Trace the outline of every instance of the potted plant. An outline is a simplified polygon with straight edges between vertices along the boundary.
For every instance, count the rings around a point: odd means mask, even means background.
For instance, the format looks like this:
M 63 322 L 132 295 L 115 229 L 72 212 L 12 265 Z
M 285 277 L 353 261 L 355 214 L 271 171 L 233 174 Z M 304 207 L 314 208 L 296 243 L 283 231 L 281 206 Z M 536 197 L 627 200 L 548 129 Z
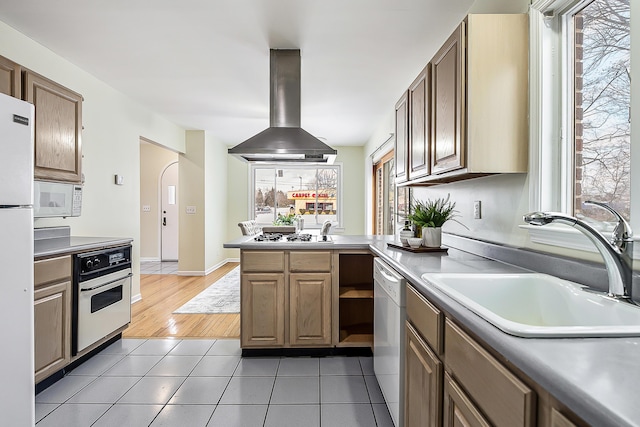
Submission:
M 456 216 L 455 202 L 450 201 L 449 195 L 445 198 L 429 199 L 426 201 L 416 201 L 412 203 L 410 212 L 406 217 L 421 229 L 424 247 L 440 247 L 441 243 L 441 228 L 444 223 Z

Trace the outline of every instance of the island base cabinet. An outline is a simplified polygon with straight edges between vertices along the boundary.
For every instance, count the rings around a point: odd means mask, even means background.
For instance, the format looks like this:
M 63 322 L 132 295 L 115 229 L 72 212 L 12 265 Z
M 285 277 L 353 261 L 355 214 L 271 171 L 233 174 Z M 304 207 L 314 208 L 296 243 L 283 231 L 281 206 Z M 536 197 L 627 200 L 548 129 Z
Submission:
M 407 322 L 405 327 L 406 335 L 405 376 L 405 427 L 435 427 L 441 425 L 441 412 L 442 380 L 443 370 L 442 363 L 419 336 L 415 329 Z
M 279 347 L 284 345 L 285 286 L 283 273 L 263 273 L 261 274 L 243 274 L 241 281 L 241 343 L 243 347 Z
M 291 346 L 306 345 L 326 346 L 331 344 L 331 321 L 332 317 L 331 310 L 331 273 L 291 273 L 289 277 L 290 285 L 290 300 L 289 304 L 290 324 L 290 342 Z
M 491 425 L 482 415 L 451 377 L 445 373 L 444 398 L 444 421 L 443 425 L 446 427 L 490 427 Z

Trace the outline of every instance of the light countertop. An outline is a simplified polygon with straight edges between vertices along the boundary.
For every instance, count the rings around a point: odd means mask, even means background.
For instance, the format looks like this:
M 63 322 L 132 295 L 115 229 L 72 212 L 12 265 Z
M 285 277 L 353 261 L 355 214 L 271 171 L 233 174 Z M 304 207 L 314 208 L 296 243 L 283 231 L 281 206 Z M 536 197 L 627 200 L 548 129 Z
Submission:
M 129 238 L 107 237 L 71 237 L 63 237 L 39 240 L 34 240 L 34 258 L 38 258 L 50 256 L 70 254 L 90 251 L 115 246 L 127 245 L 133 241 Z
M 500 353 L 511 363 L 536 382 L 588 423 L 601 426 L 640 426 L 640 412 L 637 408 L 637 398 L 640 394 L 640 337 L 608 338 L 520 338 L 506 334 L 445 294 L 422 280 L 421 275 L 425 273 L 493 273 L 526 272 L 526 270 L 454 249 L 449 249 L 448 253 L 413 253 L 388 247 L 386 243 L 394 240 L 389 236 L 348 236 L 332 235 L 333 243 L 277 242 L 255 242 L 251 236 L 244 236 L 224 245 L 228 248 L 289 250 L 298 248 L 317 249 L 368 249 L 392 266 L 422 293 L 439 307 Z

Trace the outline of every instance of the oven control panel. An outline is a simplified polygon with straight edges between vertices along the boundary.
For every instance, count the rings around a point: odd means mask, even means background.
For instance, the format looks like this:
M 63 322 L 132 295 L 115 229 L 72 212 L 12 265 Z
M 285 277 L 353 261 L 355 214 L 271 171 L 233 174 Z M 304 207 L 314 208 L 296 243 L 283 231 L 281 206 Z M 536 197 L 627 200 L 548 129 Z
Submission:
M 131 261 L 131 246 L 124 246 L 122 247 L 112 248 L 80 254 L 76 255 L 79 268 L 79 274 L 84 275 L 99 271 L 106 269 L 119 269 L 120 266 L 130 265 Z

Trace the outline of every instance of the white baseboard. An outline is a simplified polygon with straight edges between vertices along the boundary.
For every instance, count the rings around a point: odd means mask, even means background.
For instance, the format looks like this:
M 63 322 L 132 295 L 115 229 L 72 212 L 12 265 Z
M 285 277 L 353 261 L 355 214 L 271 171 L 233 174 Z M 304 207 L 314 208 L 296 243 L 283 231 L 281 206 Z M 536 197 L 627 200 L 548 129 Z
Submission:
M 228 258 L 209 268 L 205 271 L 179 271 L 175 274 L 182 276 L 205 276 L 211 273 L 221 267 L 230 262 L 240 262 L 239 258 Z
M 142 297 L 140 293 L 137 294 L 132 296 L 131 299 L 131 304 L 133 304 L 137 302 L 142 300 Z
M 158 257 L 141 257 L 140 260 L 140 262 L 160 262 L 160 258 Z

